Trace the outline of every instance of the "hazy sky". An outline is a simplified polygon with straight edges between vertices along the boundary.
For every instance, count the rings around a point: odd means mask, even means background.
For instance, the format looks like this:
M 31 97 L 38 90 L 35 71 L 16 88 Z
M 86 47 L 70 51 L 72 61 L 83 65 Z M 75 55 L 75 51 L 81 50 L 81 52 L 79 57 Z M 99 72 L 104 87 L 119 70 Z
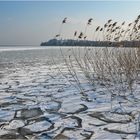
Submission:
M 54 37 L 58 33 L 60 26 L 61 22 L 64 17 L 68 17 L 68 23 L 64 25 L 63 30 L 63 38 L 72 38 L 73 33 L 75 30 L 79 31 L 84 31 L 85 25 L 89 17 L 94 19 L 92 26 L 90 28 L 90 32 L 87 33 L 90 39 L 92 35 L 92 30 L 94 30 L 97 24 L 104 24 L 108 19 L 112 19 L 120 22 L 124 21 L 130 22 L 134 20 L 140 13 L 140 1 L 88 1 L 90 2 L 84 1 L 46 1 L 41 2 L 37 1 L 19 1 L 15 2 L 5 1 L 0 1 L 0 44 L 21 44 L 28 45 L 26 44 L 38 45 L 42 42 Z

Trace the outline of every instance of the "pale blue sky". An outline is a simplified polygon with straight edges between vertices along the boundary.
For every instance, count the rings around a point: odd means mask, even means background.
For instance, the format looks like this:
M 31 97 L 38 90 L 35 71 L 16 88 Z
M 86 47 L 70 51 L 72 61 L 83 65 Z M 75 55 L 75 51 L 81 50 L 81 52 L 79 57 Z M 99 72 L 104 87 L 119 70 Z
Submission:
M 124 21 L 131 22 L 140 14 L 140 1 L 88 1 L 90 2 L 84 1 L 46 1 L 41 2 L 37 1 L 30 1 L 32 2 L 24 1 L 11 2 L 9 1 L 0 1 L 0 44 L 23 44 L 27 45 L 28 44 L 39 45 L 41 41 L 45 41 L 49 39 L 54 37 L 58 32 L 61 22 L 64 17 L 68 17 L 68 22 L 63 29 L 63 38 L 70 38 L 75 30 L 84 31 L 85 25 L 89 18 L 94 18 L 93 24 L 90 28 L 90 30 L 93 30 L 97 24 L 104 24 L 108 19 L 112 19 L 120 22 Z M 91 36 L 92 32 L 88 31 L 88 35 Z

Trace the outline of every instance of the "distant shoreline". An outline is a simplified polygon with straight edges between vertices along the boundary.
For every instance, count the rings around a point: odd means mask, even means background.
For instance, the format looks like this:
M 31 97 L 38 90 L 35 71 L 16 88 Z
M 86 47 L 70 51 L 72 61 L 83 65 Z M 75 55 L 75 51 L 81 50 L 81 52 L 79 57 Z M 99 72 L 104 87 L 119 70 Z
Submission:
M 115 42 L 111 41 L 99 41 L 83 40 L 76 40 L 70 39 L 62 40 L 52 39 L 46 42 L 43 42 L 39 45 L 42 46 L 82 46 L 80 47 L 84 46 L 99 47 L 99 46 L 102 47 L 113 47 L 111 46 L 118 47 L 140 47 L 140 41 L 123 41 L 117 42 L 113 41 Z

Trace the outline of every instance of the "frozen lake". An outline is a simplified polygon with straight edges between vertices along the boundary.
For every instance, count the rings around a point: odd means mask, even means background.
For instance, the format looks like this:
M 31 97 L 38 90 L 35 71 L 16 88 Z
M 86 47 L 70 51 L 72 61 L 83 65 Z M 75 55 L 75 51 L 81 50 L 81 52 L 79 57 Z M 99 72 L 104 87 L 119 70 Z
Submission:
M 120 105 L 115 104 L 116 100 L 114 100 L 114 109 L 119 110 L 114 116 L 113 109 L 111 113 L 110 95 L 107 89 L 101 85 L 97 86 L 89 86 L 88 82 L 79 73 L 79 77 L 81 84 L 84 87 L 85 93 L 84 95 L 78 88 L 72 76 L 69 72 L 65 64 L 60 48 L 52 47 L 0 47 L 0 139 L 8 139 L 12 138 L 27 139 L 76 139 L 120 139 L 124 138 L 129 139 L 134 139 L 137 130 L 135 123 L 131 121 L 131 116 L 129 111 L 134 110 L 140 107 L 139 103 L 135 106 L 129 102 L 123 102 L 127 114 L 119 113 Z M 63 55 L 70 56 L 71 47 L 62 47 Z M 137 96 L 139 91 L 135 90 Z M 122 101 L 120 97 L 119 99 L 120 103 Z M 85 49 L 82 47 L 81 52 Z

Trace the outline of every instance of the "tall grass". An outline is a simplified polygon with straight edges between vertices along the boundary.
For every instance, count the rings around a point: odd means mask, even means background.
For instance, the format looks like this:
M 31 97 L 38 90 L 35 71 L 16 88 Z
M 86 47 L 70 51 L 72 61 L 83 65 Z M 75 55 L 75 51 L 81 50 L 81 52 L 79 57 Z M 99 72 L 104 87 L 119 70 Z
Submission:
M 138 16 L 134 22 L 127 24 L 123 21 L 119 26 L 119 23 L 115 22 L 114 23 L 111 19 L 106 22 L 103 27 L 97 26 L 93 34 L 93 40 L 101 41 L 98 37 L 102 32 L 102 41 L 108 41 L 109 43 L 118 42 L 118 47 L 107 47 L 97 48 L 86 46 L 83 48 L 77 47 L 69 49 L 69 56 L 64 55 L 62 50 L 60 47 L 61 54 L 64 60 L 66 66 L 69 72 L 72 76 L 76 84 L 79 88 L 82 93 L 86 94 L 86 89 L 82 86 L 81 81 L 81 76 L 79 76 L 79 73 L 82 73 L 82 75 L 89 85 L 94 88 L 97 86 L 101 88 L 106 88 L 110 96 L 111 110 L 116 106 L 116 101 L 114 106 L 113 101 L 120 97 L 123 97 L 124 101 L 130 102 L 135 105 L 140 99 L 137 99 L 138 95 L 135 95 L 135 91 L 140 80 L 140 46 L 136 48 L 131 47 L 127 48 L 123 47 L 122 41 L 140 41 L 140 16 Z M 87 28 L 91 24 L 92 18 L 88 20 L 84 33 L 81 32 L 77 39 L 85 39 Z M 124 111 L 124 115 L 128 110 L 124 109 L 123 105 L 118 101 L 119 106 Z M 139 118 L 136 115 L 131 118 L 133 122 L 136 118 L 140 122 Z M 74 39 L 76 39 L 77 32 L 74 35 Z M 140 114 L 138 109 L 136 114 Z M 130 112 L 133 114 L 133 110 Z M 140 128 L 137 129 L 140 130 Z
M 117 48 L 121 46 L 118 43 L 118 47 L 110 48 L 105 47 L 105 48 L 98 49 L 94 49 L 91 47 L 85 46 L 84 50 L 83 55 L 78 55 L 78 59 L 74 52 L 73 55 L 79 67 L 89 81 L 94 81 L 93 76 L 93 75 L 98 77 L 101 81 L 105 83 L 107 79 L 115 84 L 118 83 L 125 83 L 127 86 L 131 91 L 132 93 L 133 84 L 139 73 L 140 57 L 140 48 Z M 103 41 L 110 41 L 114 42 L 117 41 L 129 40 L 133 41 L 140 40 L 140 34 L 139 36 L 140 26 L 140 16 L 138 16 L 136 20 L 124 28 L 123 25 L 124 27 L 125 22 L 124 22 L 119 26 L 117 22 L 113 22 L 112 20 L 108 20 L 108 21 L 104 26 L 102 29 L 99 25 L 96 29 L 96 40 L 98 40 L 97 38 L 99 33 L 98 32 L 102 31 L 103 35 L 104 36 Z

